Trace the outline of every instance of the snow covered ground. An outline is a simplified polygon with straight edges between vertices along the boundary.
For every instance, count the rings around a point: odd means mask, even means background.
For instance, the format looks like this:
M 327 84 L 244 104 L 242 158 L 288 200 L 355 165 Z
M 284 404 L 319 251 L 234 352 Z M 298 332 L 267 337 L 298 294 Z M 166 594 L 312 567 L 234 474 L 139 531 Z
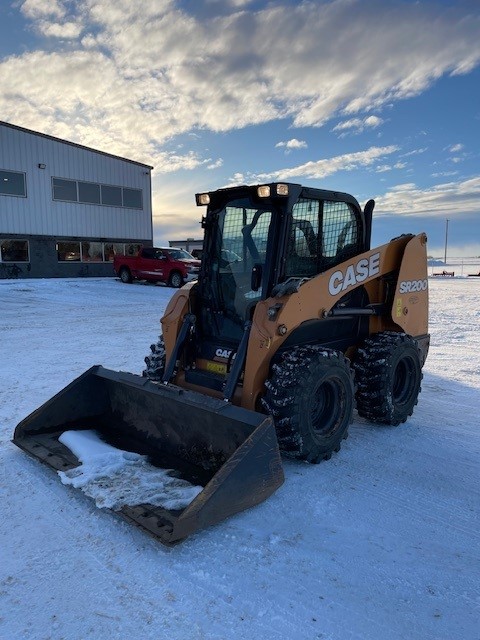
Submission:
M 146 353 L 159 334 L 158 320 L 173 290 L 165 287 L 139 284 L 127 286 L 114 279 L 0 281 L 0 640 L 210 639 L 281 640 L 347 639 L 472 640 L 480 638 L 479 463 L 480 435 L 480 278 L 430 278 L 432 344 L 417 412 L 406 424 L 396 428 L 373 427 L 357 417 L 339 454 L 317 466 L 285 461 L 286 482 L 269 501 L 195 535 L 179 546 L 167 549 L 111 512 L 96 508 L 92 499 L 62 484 L 57 474 L 10 444 L 15 424 L 93 364 L 140 373 Z M 464 275 L 478 271 L 478 265 L 464 268 Z

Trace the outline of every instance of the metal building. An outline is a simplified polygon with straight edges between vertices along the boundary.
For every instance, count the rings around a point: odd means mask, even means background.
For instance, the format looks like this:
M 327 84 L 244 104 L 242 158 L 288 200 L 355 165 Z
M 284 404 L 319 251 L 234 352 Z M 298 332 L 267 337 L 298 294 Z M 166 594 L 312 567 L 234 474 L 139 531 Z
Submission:
M 0 121 L 0 278 L 103 276 L 113 276 L 113 255 L 120 253 L 134 254 L 140 244 L 152 246 L 153 235 L 151 193 L 151 167 L 147 165 Z

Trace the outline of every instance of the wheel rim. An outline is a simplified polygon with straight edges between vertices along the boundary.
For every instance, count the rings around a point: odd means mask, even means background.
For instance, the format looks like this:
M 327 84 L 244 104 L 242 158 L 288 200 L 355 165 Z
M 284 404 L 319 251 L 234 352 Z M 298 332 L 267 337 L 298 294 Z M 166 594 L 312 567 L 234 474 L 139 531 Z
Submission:
M 331 379 L 323 381 L 317 388 L 312 399 L 313 404 L 310 414 L 312 429 L 317 436 L 324 437 L 333 433 L 340 423 L 343 412 L 342 407 L 343 387 L 338 379 Z
M 409 358 L 402 358 L 397 364 L 394 371 L 392 390 L 393 401 L 397 404 L 403 404 L 408 401 L 415 386 L 415 368 L 413 359 Z
M 178 274 L 173 274 L 171 281 L 173 287 L 177 288 L 181 285 L 182 281 L 182 279 L 180 275 Z
M 123 282 L 127 282 L 128 280 L 128 273 L 124 270 L 123 270 L 120 275 L 120 277 Z

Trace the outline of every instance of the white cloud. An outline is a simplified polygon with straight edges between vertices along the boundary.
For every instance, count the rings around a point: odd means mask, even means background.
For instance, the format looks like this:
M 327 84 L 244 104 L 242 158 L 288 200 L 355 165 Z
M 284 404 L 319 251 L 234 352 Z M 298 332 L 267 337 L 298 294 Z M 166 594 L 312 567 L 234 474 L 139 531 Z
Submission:
M 244 7 L 252 3 L 253 0 L 207 0 L 208 5 L 209 4 L 226 4 L 236 8 L 240 7 Z
M 361 128 L 363 124 L 362 120 L 358 118 L 354 118 L 340 123 L 333 128 L 333 131 L 343 131 L 351 129 L 357 129 Z
M 438 172 L 431 174 L 433 178 L 434 177 L 450 177 L 456 175 L 460 172 L 456 171 L 444 171 L 442 172 Z
M 363 167 L 369 167 L 379 159 L 396 151 L 399 147 L 393 146 L 386 147 L 372 147 L 364 151 L 349 154 L 345 154 L 325 159 L 315 161 L 311 161 L 295 167 L 291 167 L 268 173 L 264 173 L 250 176 L 253 181 L 280 180 L 287 180 L 295 178 L 316 179 L 320 179 L 336 173 L 340 171 L 349 171 Z
M 34 20 L 48 18 L 60 19 L 64 17 L 66 13 L 66 11 L 63 0 L 26 0 L 23 2 L 19 3 L 21 11 L 27 18 Z
M 380 118 L 376 116 L 372 115 L 367 117 L 366 117 L 363 122 L 364 126 L 366 127 L 370 127 L 375 128 L 381 125 L 384 121 Z
M 75 39 L 79 37 L 83 28 L 82 19 L 78 17 L 68 16 L 67 7 L 69 3 L 64 0 L 25 0 L 20 6 L 20 10 L 25 17 L 33 22 L 34 29 L 42 35 L 48 38 L 71 39 Z
M 130 0 L 83 0 L 82 4 L 58 0 L 27 0 L 20 5 L 23 15 L 45 36 L 70 40 L 55 51 L 34 51 L 0 60 L 0 112 L 5 120 L 154 164 L 161 171 L 171 171 L 172 166 L 196 167 L 205 160 L 193 153 L 172 157 L 164 151 L 164 144 L 175 136 L 202 129 L 221 132 L 290 117 L 295 126 L 319 126 L 340 114 L 368 129 L 381 125 L 381 117 L 356 115 L 422 92 L 443 74 L 468 72 L 480 59 L 480 16 L 472 14 L 467 21 L 460 7 L 439 7 L 424 3 L 398 5 L 374 0 L 368 3 L 336 0 L 326 3 L 303 2 L 290 5 L 266 4 L 253 12 L 243 0 L 232 1 L 244 10 L 203 20 L 188 13 L 173 0 L 150 0 L 139 4 Z
M 231 184 L 246 184 L 248 181 L 246 177 L 243 173 L 238 172 L 234 174 L 230 180 Z
M 283 141 L 279 142 L 274 146 L 277 148 L 285 148 L 285 152 L 287 153 L 295 149 L 304 149 L 308 147 L 307 143 L 305 141 L 301 141 L 295 138 L 294 138 L 287 141 Z
M 358 134 L 362 133 L 365 129 L 376 128 L 382 124 L 383 124 L 384 120 L 377 116 L 371 115 L 363 119 L 357 118 L 350 119 L 346 121 L 340 122 L 331 130 L 335 132 L 340 132 L 340 137 L 343 137 L 349 133 Z
M 407 164 L 403 162 L 396 162 L 393 166 L 388 164 L 384 164 L 376 166 L 375 168 L 375 172 L 378 173 L 382 173 L 386 172 L 391 171 L 394 169 L 401 169 L 406 168 Z
M 449 215 L 453 212 L 474 213 L 479 213 L 480 189 L 480 176 L 471 179 L 455 182 L 450 182 L 437 185 L 428 189 L 420 189 L 413 183 L 398 185 L 383 195 L 375 198 L 377 215 L 385 214 L 422 215 L 444 216 Z
M 11 88 L 0 95 L 1 114 L 5 120 L 96 148 L 155 165 L 157 171 L 172 172 L 181 168 L 192 169 L 202 164 L 203 160 L 194 152 L 188 151 L 184 154 L 165 152 L 161 146 L 170 136 L 176 117 L 170 95 L 163 95 L 154 82 L 140 78 L 124 78 L 111 60 L 98 51 L 80 51 L 66 54 L 36 52 L 19 57 L 11 58 L 0 66 L 0 86 Z M 28 101 L 21 101 L 20 96 L 28 96 Z M 23 103 L 16 109 L 16 99 Z M 42 84 L 37 83 L 38 76 L 42 76 Z M 17 77 L 16 88 L 12 83 Z
M 39 21 L 38 27 L 42 34 L 47 37 L 51 37 L 67 39 L 75 39 L 79 37 L 82 31 L 82 26 L 76 22 L 50 23 L 46 21 Z
M 422 154 L 426 152 L 428 148 L 429 147 L 422 147 L 424 148 L 415 149 L 409 152 L 408 152 L 401 154 L 400 153 L 400 157 L 408 157 L 414 155 Z
M 464 149 L 464 145 L 459 143 L 459 144 L 452 145 L 448 150 L 453 153 L 457 153 L 462 150 Z
M 207 164 L 207 169 L 212 170 L 219 168 L 222 166 L 223 166 L 223 160 L 221 157 L 214 162 Z

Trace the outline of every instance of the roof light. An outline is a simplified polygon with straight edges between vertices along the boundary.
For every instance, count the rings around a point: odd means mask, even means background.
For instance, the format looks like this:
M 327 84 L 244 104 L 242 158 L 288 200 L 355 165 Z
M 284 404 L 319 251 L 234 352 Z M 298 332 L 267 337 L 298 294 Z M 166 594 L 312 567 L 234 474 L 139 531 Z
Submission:
M 270 195 L 270 186 L 268 185 L 258 186 L 257 193 L 258 197 L 262 198 L 269 197 Z
M 207 192 L 202 194 L 197 194 L 196 196 L 196 200 L 197 206 L 206 205 L 210 204 L 210 196 Z
M 276 191 L 277 191 L 277 195 L 286 196 L 288 196 L 289 191 L 288 186 L 288 184 L 284 184 L 280 183 L 281 184 L 277 184 Z

